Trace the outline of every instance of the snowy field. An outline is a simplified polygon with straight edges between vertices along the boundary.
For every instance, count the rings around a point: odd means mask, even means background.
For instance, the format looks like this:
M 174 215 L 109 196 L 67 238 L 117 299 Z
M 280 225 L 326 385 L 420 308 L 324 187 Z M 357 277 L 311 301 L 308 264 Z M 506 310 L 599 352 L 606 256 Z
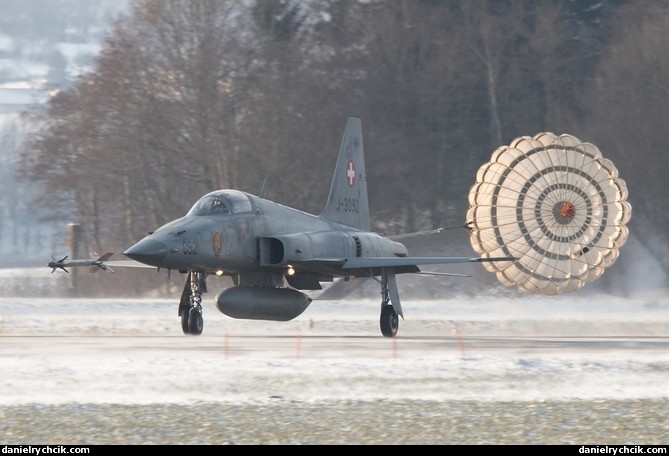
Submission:
M 381 337 L 378 325 L 378 304 L 373 301 L 350 303 L 315 301 L 302 316 L 290 322 L 233 320 L 217 312 L 212 302 L 205 302 L 205 330 L 199 338 L 182 335 L 174 301 L 144 300 L 83 299 L 67 300 L 1 298 L 0 303 L 0 353 L 4 372 L 0 404 L 81 402 L 148 403 L 162 402 L 189 403 L 200 401 L 256 401 L 278 396 L 298 400 L 422 399 L 427 400 L 540 400 L 669 398 L 669 301 L 658 298 L 632 304 L 625 301 L 565 302 L 558 306 L 545 302 L 445 301 L 405 302 L 405 317 L 396 340 Z
M 204 301 L 205 325 L 201 337 L 182 335 L 174 299 L 61 299 L 4 296 L 0 298 L 0 360 L 2 367 L 0 406 L 0 436 L 13 443 L 222 443 L 667 443 L 669 432 L 669 294 L 664 290 L 624 298 L 580 293 L 571 296 L 499 298 L 487 297 L 418 301 L 404 298 L 398 338 L 386 339 L 379 334 L 379 303 L 374 299 L 353 299 L 346 301 L 316 301 L 299 317 L 291 322 L 238 321 L 219 313 L 214 306 L 212 289 Z M 66 431 L 72 427 L 92 429 L 87 433 Z M 195 433 L 186 431 L 190 422 L 201 430 Z M 329 424 L 341 428 L 339 433 L 327 432 Z

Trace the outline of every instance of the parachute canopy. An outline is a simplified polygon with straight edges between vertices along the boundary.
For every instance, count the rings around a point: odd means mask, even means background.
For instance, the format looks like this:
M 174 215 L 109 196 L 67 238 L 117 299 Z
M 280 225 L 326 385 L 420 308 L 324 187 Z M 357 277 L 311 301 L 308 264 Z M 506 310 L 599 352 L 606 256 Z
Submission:
M 604 158 L 598 148 L 589 143 L 581 143 L 576 137 L 565 134 L 558 136 L 548 131 L 531 137 L 525 136 L 517 138 L 508 146 L 503 146 L 494 151 L 490 161 L 480 167 L 468 197 L 469 207 L 466 220 L 472 246 L 481 257 L 514 256 L 518 261 L 482 263 L 486 269 L 494 273 L 502 284 L 530 293 L 556 294 L 577 289 L 598 278 L 618 259 L 620 247 L 626 242 L 631 211 L 626 184 L 618 175 L 618 171 L 610 160 Z

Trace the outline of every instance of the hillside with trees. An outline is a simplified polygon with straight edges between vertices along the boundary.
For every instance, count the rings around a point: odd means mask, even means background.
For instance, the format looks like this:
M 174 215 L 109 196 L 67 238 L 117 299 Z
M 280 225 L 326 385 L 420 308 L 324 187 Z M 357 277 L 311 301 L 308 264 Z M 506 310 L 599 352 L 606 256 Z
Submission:
M 236 188 L 256 194 L 268 177 L 270 199 L 318 214 L 326 198 L 345 119 L 350 116 L 362 117 L 373 229 L 390 234 L 463 225 L 468 194 L 479 167 L 488 160 L 493 150 L 517 137 L 544 131 L 569 133 L 598 146 L 616 165 L 628 185 L 633 211 L 630 233 L 645 244 L 669 272 L 668 202 L 666 198 L 667 138 L 663 131 L 669 103 L 668 5 L 646 0 L 486 0 L 466 1 L 392 0 L 265 1 L 245 3 L 232 0 L 138 0 L 114 23 L 94 67 L 27 118 L 36 129 L 23 150 L 22 175 L 42 188 L 40 203 L 52 209 L 50 216 L 81 223 L 90 243 L 100 251 L 121 251 L 152 229 L 186 212 L 197 198 L 215 188 Z M 438 242 L 441 254 L 470 254 L 465 235 Z

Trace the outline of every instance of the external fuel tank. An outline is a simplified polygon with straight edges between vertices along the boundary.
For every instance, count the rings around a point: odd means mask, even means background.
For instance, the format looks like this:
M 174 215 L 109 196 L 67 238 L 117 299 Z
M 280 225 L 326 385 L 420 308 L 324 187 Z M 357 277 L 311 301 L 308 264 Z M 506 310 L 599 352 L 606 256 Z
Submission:
M 308 296 L 298 291 L 287 288 L 278 288 L 243 286 L 237 286 L 224 290 L 216 296 L 216 305 L 219 311 L 228 316 L 238 319 L 248 319 L 282 321 L 289 321 L 302 314 L 312 301 Z

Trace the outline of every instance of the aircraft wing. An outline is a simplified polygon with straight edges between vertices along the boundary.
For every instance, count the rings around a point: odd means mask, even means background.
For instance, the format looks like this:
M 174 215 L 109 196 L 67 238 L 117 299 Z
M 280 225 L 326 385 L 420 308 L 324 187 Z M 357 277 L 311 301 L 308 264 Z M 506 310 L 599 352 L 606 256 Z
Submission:
M 126 267 L 141 268 L 156 269 L 156 267 L 142 263 L 138 261 L 132 260 L 115 260 L 111 261 L 104 261 L 104 265 L 108 266 L 117 267 Z
M 399 267 L 414 266 L 430 264 L 451 264 L 481 262 L 508 261 L 515 261 L 516 257 L 496 257 L 492 258 L 470 257 L 368 257 L 364 258 L 351 258 L 346 260 L 342 266 L 342 269 L 358 269 L 384 267 Z
M 516 257 L 495 257 L 491 258 L 471 257 L 360 257 L 353 258 L 325 258 L 290 262 L 296 266 L 306 266 L 313 270 L 320 270 L 324 272 L 345 272 L 357 277 L 367 277 L 371 274 L 380 275 L 383 269 L 390 268 L 396 273 L 409 273 L 443 275 L 462 276 L 461 274 L 439 273 L 430 273 L 421 271 L 418 265 L 455 264 L 506 261 L 515 261 Z

